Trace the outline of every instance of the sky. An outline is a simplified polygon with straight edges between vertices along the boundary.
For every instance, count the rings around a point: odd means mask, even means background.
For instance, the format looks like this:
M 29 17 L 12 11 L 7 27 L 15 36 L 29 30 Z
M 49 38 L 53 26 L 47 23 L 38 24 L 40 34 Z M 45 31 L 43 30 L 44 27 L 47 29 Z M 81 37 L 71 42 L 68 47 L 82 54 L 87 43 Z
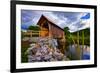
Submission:
M 28 10 L 21 10 L 21 29 L 22 29 L 26 30 L 29 26 L 34 25 L 32 26 L 37 25 L 37 23 L 39 20 L 41 16 L 42 15 L 43 15 L 49 19 L 51 21 L 57 25 L 62 28 L 67 27 L 69 27 L 69 31 L 72 32 L 74 32 L 80 30 L 85 29 L 90 27 L 89 21 L 90 17 L 90 13 L 86 12 L 64 12 L 50 11 L 42 11 Z

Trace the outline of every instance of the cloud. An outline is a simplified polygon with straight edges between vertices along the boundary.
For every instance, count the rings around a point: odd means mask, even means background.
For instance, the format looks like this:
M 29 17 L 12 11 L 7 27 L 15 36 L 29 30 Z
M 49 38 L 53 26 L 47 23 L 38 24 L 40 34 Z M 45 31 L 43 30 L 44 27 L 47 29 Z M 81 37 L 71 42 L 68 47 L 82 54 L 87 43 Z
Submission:
M 27 28 L 31 25 L 36 25 L 40 18 L 42 14 L 48 18 L 48 19 L 56 24 L 60 27 L 62 28 L 67 27 L 69 27 L 70 31 L 69 29 L 70 32 L 74 32 L 82 29 L 89 28 L 89 24 L 88 25 L 87 22 L 89 23 L 90 22 L 88 21 L 89 19 L 84 19 L 86 20 L 82 19 L 80 19 L 88 14 L 89 13 L 81 12 L 60 12 L 54 11 L 56 12 L 52 11 L 41 11 L 27 10 L 22 10 L 21 13 L 22 17 L 21 15 L 22 18 L 21 19 L 22 22 L 21 27 Z
M 90 23 L 88 22 L 90 22 L 88 17 L 88 19 L 81 19 L 82 17 L 87 15 L 89 13 L 81 13 L 77 16 L 77 20 L 73 22 L 68 26 L 70 29 L 69 31 L 72 32 L 78 31 L 84 29 L 89 28 L 90 27 Z
M 59 14 L 56 14 L 52 12 L 50 12 L 46 13 L 48 12 L 45 13 L 44 11 L 43 15 L 47 17 L 49 20 L 53 22 L 59 26 L 63 28 L 65 27 L 66 23 L 68 20 L 67 18 Z

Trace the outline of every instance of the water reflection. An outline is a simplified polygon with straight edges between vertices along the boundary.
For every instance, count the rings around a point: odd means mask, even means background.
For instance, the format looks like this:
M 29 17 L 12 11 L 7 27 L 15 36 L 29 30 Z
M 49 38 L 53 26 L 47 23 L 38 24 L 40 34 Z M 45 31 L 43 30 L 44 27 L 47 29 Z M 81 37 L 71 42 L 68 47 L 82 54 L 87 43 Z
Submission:
M 74 44 L 67 46 L 66 44 L 65 50 L 66 48 L 65 53 L 67 56 L 68 57 L 72 60 L 89 60 L 90 58 L 90 47 L 86 45 L 82 46 L 84 45 L 79 45 L 79 49 L 80 49 L 78 53 L 78 48 L 76 43 L 75 45 Z

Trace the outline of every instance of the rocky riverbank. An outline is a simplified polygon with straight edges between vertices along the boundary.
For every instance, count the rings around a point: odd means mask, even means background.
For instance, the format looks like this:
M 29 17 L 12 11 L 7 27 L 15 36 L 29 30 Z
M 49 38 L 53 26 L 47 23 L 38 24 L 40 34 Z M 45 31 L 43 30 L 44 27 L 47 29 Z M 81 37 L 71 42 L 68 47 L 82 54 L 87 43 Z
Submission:
M 38 38 L 36 43 L 32 43 L 30 46 L 30 49 L 29 47 L 27 53 L 28 51 L 28 62 L 42 62 L 55 61 L 61 61 L 66 60 L 66 56 L 62 53 L 61 52 L 58 48 L 57 49 L 58 44 L 56 39 L 44 38 Z

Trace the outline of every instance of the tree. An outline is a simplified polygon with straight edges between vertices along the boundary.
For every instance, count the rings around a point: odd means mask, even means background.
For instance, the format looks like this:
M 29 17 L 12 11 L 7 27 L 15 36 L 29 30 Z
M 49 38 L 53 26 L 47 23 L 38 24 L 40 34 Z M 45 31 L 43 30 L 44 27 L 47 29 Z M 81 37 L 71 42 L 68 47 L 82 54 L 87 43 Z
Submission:
M 75 42 L 73 34 L 69 32 L 69 28 L 67 27 L 65 27 L 64 30 L 65 34 L 65 38 L 66 38 L 68 44 L 75 44 Z
M 67 45 L 69 45 L 71 43 L 70 36 L 69 28 L 67 27 L 65 27 L 64 30 L 66 41 Z
M 70 28 L 66 27 L 64 29 L 65 35 L 69 35 L 70 34 L 69 29 Z
M 30 30 L 39 31 L 40 30 L 39 26 L 29 26 L 28 30 L 29 29 Z

